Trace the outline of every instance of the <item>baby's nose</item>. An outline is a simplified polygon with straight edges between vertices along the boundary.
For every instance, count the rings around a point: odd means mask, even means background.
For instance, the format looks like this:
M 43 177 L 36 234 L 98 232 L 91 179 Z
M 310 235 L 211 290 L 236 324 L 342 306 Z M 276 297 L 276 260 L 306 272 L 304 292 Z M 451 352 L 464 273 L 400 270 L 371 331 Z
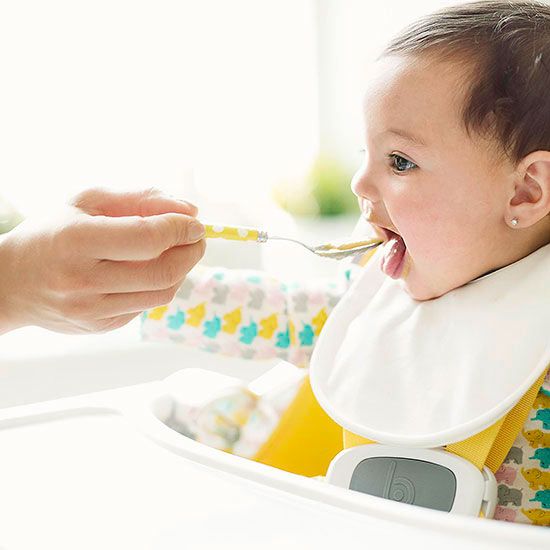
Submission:
M 380 195 L 378 190 L 371 177 L 365 170 L 358 170 L 353 177 L 351 183 L 351 188 L 354 194 L 360 199 L 365 199 L 372 203 L 376 202 L 380 200 Z

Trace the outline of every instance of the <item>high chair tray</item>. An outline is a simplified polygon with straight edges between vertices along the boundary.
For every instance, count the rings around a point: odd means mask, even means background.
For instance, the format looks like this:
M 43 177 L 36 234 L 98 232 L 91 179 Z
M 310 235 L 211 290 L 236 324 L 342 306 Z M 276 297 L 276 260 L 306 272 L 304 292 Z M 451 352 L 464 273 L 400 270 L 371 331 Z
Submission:
M 229 549 L 410 548 L 458 550 L 498 550 L 539 549 L 548 547 L 550 532 L 546 528 L 458 516 L 402 504 L 328 485 L 316 479 L 305 478 L 215 450 L 180 435 L 162 421 L 171 405 L 171 384 L 184 380 L 190 393 L 201 372 L 182 370 L 165 380 L 0 410 L 0 548 L 9 550 L 28 549 L 157 550 L 219 548 Z M 224 372 L 224 359 L 213 355 L 196 366 Z M 263 363 L 257 366 L 262 373 L 266 368 Z

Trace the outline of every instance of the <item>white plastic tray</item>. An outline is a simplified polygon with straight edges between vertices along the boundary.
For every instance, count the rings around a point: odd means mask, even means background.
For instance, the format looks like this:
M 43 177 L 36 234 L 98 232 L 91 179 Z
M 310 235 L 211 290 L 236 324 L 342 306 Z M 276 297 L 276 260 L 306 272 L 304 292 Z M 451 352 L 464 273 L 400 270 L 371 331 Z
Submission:
M 550 531 L 546 528 L 456 516 L 392 502 L 342 489 L 220 452 L 183 437 L 160 422 L 170 406 L 170 385 L 187 374 L 182 372 L 156 382 L 0 410 L 0 548 L 15 549 L 181 549 L 224 548 L 255 549 L 384 548 L 461 549 L 538 550 L 549 546 Z M 211 355 L 211 364 L 191 365 L 224 371 L 224 359 Z M 265 371 L 264 362 L 257 369 Z M 103 351 L 102 360 L 109 361 Z M 116 362 L 122 359 L 117 351 Z

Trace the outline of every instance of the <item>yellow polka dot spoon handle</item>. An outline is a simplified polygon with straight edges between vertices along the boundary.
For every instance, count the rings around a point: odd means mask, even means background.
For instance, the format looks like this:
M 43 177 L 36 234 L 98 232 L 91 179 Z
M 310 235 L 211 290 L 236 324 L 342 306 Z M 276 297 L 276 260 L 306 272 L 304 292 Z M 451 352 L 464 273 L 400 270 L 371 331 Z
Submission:
M 336 244 L 329 243 L 316 246 L 310 246 L 298 240 L 290 238 L 270 235 L 265 231 L 252 228 L 233 226 L 212 225 L 204 224 L 206 234 L 206 238 L 219 238 L 227 240 L 246 241 L 252 241 L 261 243 L 271 240 L 283 240 L 293 242 L 299 244 L 308 250 L 320 256 L 335 259 L 341 259 L 366 252 L 380 245 L 383 241 L 379 238 Z
M 267 241 L 267 234 L 266 232 L 251 228 L 233 226 L 209 225 L 205 224 L 206 238 L 220 238 L 226 240 L 248 241 L 263 242 Z

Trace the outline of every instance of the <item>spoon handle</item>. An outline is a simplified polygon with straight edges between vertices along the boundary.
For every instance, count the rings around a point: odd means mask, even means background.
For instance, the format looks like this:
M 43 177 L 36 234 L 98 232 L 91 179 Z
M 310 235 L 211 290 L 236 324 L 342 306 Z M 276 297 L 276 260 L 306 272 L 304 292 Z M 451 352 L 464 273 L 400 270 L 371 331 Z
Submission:
M 265 242 L 267 239 L 267 232 L 252 228 L 237 226 L 233 226 L 211 225 L 205 224 L 206 238 L 220 238 L 226 240 L 244 241 Z

